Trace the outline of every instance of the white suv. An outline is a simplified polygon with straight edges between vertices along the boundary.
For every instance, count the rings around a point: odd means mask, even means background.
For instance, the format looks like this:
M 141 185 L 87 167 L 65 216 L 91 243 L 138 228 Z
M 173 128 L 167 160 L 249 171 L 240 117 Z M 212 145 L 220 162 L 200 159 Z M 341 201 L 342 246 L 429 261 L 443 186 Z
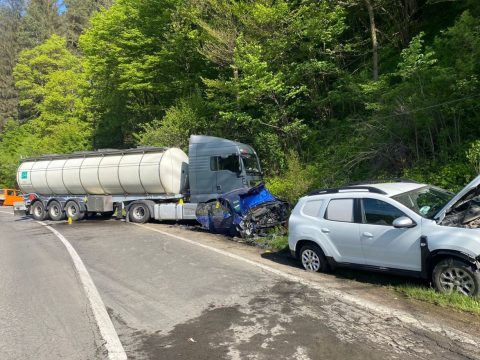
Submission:
M 322 271 L 337 267 L 350 267 L 412 275 L 432 280 L 437 290 L 446 293 L 456 291 L 469 296 L 480 295 L 480 228 L 480 179 L 480 175 L 456 195 L 436 187 L 410 181 L 360 184 L 334 189 L 318 190 L 300 199 L 289 218 L 289 246 L 293 256 L 300 259 L 304 268 L 310 271 Z

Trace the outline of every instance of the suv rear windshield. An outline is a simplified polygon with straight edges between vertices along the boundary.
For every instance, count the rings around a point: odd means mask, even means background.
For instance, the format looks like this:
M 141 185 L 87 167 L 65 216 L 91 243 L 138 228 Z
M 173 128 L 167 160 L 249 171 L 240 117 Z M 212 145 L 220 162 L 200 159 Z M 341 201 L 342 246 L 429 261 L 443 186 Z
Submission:
M 425 218 L 432 219 L 454 196 L 454 194 L 442 189 L 431 186 L 427 186 L 394 196 L 392 198 L 404 205 Z

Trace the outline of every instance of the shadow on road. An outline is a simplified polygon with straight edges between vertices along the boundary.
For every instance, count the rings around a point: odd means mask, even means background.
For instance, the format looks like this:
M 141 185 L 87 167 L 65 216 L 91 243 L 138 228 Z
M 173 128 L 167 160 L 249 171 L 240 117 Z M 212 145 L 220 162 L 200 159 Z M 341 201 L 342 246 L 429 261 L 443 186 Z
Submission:
M 390 286 L 413 285 L 419 285 L 428 286 L 428 282 L 424 280 L 412 277 L 408 277 L 377 272 L 372 272 L 360 270 L 355 270 L 338 268 L 329 272 L 329 275 L 334 276 L 339 279 L 343 279 L 354 280 L 358 282 L 375 285 Z M 276 252 L 265 253 L 261 255 L 263 258 L 282 265 L 291 266 L 297 268 L 303 268 L 299 261 L 298 261 L 292 257 L 288 249 L 286 249 Z

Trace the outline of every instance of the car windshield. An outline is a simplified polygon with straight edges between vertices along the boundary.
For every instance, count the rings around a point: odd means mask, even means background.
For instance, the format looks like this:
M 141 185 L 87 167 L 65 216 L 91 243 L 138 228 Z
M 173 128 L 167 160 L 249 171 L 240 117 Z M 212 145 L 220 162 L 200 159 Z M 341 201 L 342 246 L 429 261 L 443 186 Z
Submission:
M 425 218 L 432 219 L 454 196 L 454 194 L 439 188 L 431 186 L 427 186 L 394 196 L 392 198 L 404 205 Z
M 254 154 L 249 153 L 245 153 L 241 155 L 241 157 L 243 161 L 244 167 L 248 175 L 249 174 L 261 174 L 260 166 L 258 160 L 257 156 Z

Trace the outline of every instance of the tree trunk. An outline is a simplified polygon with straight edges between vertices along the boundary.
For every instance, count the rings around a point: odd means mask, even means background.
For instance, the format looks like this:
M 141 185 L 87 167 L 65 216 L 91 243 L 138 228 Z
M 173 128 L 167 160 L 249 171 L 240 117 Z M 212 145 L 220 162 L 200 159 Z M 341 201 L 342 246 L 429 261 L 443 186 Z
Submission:
M 373 72 L 373 81 L 377 81 L 379 76 L 378 63 L 378 46 L 376 25 L 375 23 L 374 10 L 372 4 L 370 0 L 364 0 L 368 12 L 370 23 L 370 29 L 372 44 L 372 50 Z

